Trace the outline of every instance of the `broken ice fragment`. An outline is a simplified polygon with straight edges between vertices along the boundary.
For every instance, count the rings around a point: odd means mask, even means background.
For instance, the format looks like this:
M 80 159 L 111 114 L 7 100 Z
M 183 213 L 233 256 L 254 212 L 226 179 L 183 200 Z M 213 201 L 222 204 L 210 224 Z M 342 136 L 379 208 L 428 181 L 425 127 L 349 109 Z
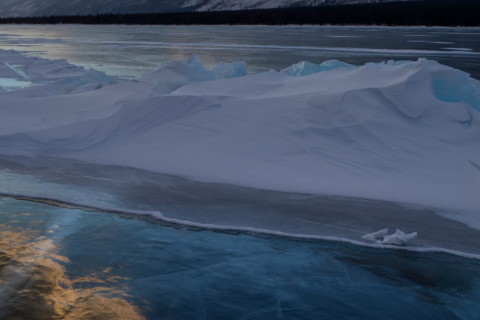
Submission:
M 407 242 L 417 237 L 417 232 L 414 232 L 407 234 L 398 229 L 396 229 L 395 233 L 391 234 L 392 235 L 387 235 L 382 239 L 381 239 L 376 242 L 380 244 L 393 245 L 402 246 L 406 245 Z
M 388 228 L 386 228 L 375 232 L 366 234 L 367 235 L 362 236 L 363 239 L 371 241 L 383 240 L 383 239 L 388 233 Z

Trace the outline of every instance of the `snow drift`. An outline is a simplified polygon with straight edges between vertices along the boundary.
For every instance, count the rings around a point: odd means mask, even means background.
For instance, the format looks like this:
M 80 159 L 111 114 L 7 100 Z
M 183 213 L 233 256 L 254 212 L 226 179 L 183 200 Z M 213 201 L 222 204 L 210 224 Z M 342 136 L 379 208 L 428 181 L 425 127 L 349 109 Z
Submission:
M 2 51 L 0 55 L 0 78 L 27 81 L 29 86 L 6 87 L 0 94 L 0 154 L 71 159 L 100 164 L 125 166 L 183 176 L 201 181 L 220 182 L 273 190 L 359 197 L 397 201 L 462 211 L 469 214 L 452 216 L 477 228 L 480 224 L 480 83 L 465 73 L 429 60 L 377 63 L 355 66 L 336 61 L 328 61 L 320 65 L 303 62 L 279 72 L 275 71 L 247 75 L 244 63 L 219 64 L 210 69 L 204 67 L 196 55 L 186 61 L 172 61 L 137 81 L 118 80 L 93 70 L 85 70 L 65 62 L 26 57 L 14 52 Z

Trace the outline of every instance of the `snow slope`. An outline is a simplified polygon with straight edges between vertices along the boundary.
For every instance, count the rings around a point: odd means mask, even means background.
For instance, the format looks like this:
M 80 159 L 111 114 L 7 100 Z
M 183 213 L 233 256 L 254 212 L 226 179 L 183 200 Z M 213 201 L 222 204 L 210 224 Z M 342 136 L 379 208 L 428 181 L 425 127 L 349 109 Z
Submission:
M 33 16 L 66 15 L 79 15 L 106 13 L 138 13 L 161 12 L 168 12 L 177 11 L 185 9 L 189 10 L 190 5 L 186 2 L 190 0 L 179 1 L 163 0 L 124 0 L 120 1 L 110 0 L 73 0 L 69 1 L 55 0 L 5 0 L 0 3 L 0 16 L 3 17 L 18 16 L 16 17 Z
M 57 0 L 3 0 L 0 4 L 0 17 L 21 16 L 78 15 L 94 14 L 103 13 L 145 13 L 160 12 L 191 11 L 195 10 L 202 11 L 229 10 L 250 9 L 273 8 L 296 6 L 307 6 L 329 4 L 344 4 L 371 3 L 395 1 L 411 1 L 409 0 L 244 0 L 240 1 L 230 0 L 182 0 L 178 1 L 168 0 L 123 0 L 119 1 L 109 0 L 73 0 L 69 1 Z
M 480 99 L 480 83 L 465 73 L 430 60 L 378 63 L 354 66 L 336 61 L 328 61 L 320 65 L 303 62 L 279 72 L 271 71 L 247 76 L 245 63 L 220 64 L 207 71 L 195 55 L 187 61 L 172 61 L 137 81 L 116 80 L 99 72 L 72 66 L 65 62 L 23 57 L 19 53 L 2 51 L 0 55 L 0 79 L 24 80 L 30 83 L 26 88 L 8 88 L 0 93 L 0 154 L 72 159 L 99 164 L 127 166 L 157 172 L 184 176 L 201 181 L 222 182 L 264 189 L 382 199 L 463 211 L 456 219 L 480 228 Z
M 204 2 L 195 10 L 200 11 L 210 11 L 233 10 L 258 9 L 265 9 L 298 6 L 308 6 L 331 5 L 360 4 L 365 3 L 395 2 L 404 1 L 411 1 L 409 0 L 247 0 L 243 1 L 229 0 L 209 0 Z

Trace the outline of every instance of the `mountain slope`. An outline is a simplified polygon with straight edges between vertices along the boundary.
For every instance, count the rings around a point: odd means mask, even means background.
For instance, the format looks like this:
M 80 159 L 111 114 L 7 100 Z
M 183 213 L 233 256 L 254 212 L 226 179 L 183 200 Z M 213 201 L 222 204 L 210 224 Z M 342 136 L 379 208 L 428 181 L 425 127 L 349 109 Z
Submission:
M 174 1 L 170 0 L 124 0 L 120 1 L 112 0 L 73 0 L 69 1 L 57 0 L 4 0 L 0 5 L 0 16 L 4 17 L 17 16 L 35 16 L 58 15 L 81 15 L 105 13 L 141 13 L 158 12 L 189 11 L 196 8 L 191 8 L 187 0 Z
M 230 0 L 207 0 L 202 3 L 198 3 L 198 0 L 192 0 L 196 1 L 198 6 L 197 11 L 210 11 L 233 10 L 256 9 L 265 9 L 286 7 L 299 6 L 299 7 L 306 6 L 331 5 L 359 4 L 368 3 L 394 2 L 407 1 L 412 1 L 410 0 L 246 0 L 242 1 Z
M 260 9 L 299 6 L 334 5 L 347 4 L 372 3 L 400 1 L 413 1 L 411 0 L 244 0 L 240 1 L 234 0 L 126 0 L 73 0 L 69 1 L 57 0 L 3 0 L 0 4 L 0 17 L 14 17 L 64 15 L 84 15 L 106 13 L 150 13 L 184 11 L 210 11 L 229 10 Z

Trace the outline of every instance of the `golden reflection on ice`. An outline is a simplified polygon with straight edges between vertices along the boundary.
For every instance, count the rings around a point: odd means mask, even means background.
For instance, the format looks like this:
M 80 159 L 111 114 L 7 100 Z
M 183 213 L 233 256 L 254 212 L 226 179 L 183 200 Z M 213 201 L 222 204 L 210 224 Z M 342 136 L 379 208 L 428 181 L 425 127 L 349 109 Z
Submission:
M 72 320 L 76 319 L 93 320 L 104 320 L 122 319 L 129 320 L 144 319 L 135 307 L 125 300 L 126 293 L 117 289 L 110 288 L 106 285 L 117 279 L 109 274 L 111 270 L 107 269 L 92 275 L 74 280 L 68 278 L 62 264 L 68 262 L 67 258 L 56 254 L 57 245 L 48 238 L 40 237 L 32 231 L 26 230 L 19 231 L 4 225 L 0 225 L 0 319 L 9 320 L 44 320 L 59 319 Z M 75 288 L 76 284 L 87 282 L 95 286 L 87 289 Z

